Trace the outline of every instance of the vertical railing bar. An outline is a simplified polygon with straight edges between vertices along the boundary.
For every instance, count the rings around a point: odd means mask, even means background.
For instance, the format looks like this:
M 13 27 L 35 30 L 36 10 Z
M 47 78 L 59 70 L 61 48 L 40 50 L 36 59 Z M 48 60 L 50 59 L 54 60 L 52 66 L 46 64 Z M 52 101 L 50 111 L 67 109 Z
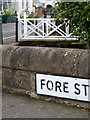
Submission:
M 69 35 L 69 21 L 65 24 L 66 32 L 66 37 L 70 36 Z
M 43 21 L 42 27 L 43 29 L 43 39 L 44 37 L 44 19 Z
M 48 35 L 49 31 L 48 28 L 49 30 L 48 24 L 48 20 L 46 20 L 46 34 Z M 48 37 L 49 36 L 47 36 L 47 37 Z
M 18 24 L 18 41 L 20 41 L 22 34 L 22 32 L 21 21 L 19 12 L 17 12 Z
M 18 18 L 16 15 L 16 40 L 15 38 L 16 42 L 20 41 L 18 39 L 18 33 L 19 32 L 18 25 L 18 21 L 19 23 Z
M 27 36 L 27 21 L 26 16 L 26 12 L 24 12 L 24 33 L 25 37 L 24 35 L 25 39 Z

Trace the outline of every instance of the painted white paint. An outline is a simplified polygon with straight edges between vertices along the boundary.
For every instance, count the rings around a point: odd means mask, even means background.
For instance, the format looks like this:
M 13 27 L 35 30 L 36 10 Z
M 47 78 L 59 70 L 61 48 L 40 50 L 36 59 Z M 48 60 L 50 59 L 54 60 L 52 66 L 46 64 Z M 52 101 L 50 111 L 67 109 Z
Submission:
M 36 86 L 37 94 L 46 95 L 58 97 L 62 98 L 75 99 L 75 100 L 88 101 L 90 102 L 90 97 L 89 93 L 90 89 L 90 79 L 86 79 L 76 78 L 71 77 L 55 76 L 53 75 L 39 74 L 37 72 L 36 77 Z

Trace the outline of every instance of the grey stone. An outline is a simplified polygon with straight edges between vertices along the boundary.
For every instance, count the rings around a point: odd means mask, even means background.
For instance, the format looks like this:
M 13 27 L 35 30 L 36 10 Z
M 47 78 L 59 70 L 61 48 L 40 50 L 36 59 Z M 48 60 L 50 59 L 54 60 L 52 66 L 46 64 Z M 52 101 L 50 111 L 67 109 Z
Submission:
M 0 66 L 2 66 L 2 45 L 0 45 Z
M 35 73 L 48 73 L 58 75 L 77 77 L 86 78 L 90 78 L 90 50 L 78 49 L 59 48 L 38 47 L 29 47 L 23 46 L 25 47 L 15 46 L 2 46 L 2 48 L 0 46 L 0 51 L 2 50 L 2 66 L 0 63 L 0 65 L 2 68 L 2 78 L 3 86 L 9 88 L 11 88 L 15 90 L 18 89 L 18 92 L 24 90 L 25 90 L 25 94 L 37 99 L 44 99 L 45 101 L 45 96 L 38 96 L 35 90 Z M 86 108 L 88 107 L 88 103 L 78 102 L 73 100 L 66 100 L 62 99 L 62 100 L 58 98 L 59 99 L 55 99 L 54 97 L 47 98 L 46 96 L 46 100 L 50 100 L 52 101 L 54 100 L 58 102 L 82 107 Z
M 10 63 L 11 65 L 10 60 L 12 55 L 15 51 L 16 49 L 17 51 L 18 46 L 16 47 L 8 45 L 4 45 L 3 47 L 2 45 L 2 65 L 3 67 L 7 67 L 10 68 Z
M 57 74 L 67 76 L 73 76 L 86 78 L 90 78 L 89 68 L 90 68 L 89 62 L 90 56 L 90 50 L 76 49 L 60 48 L 56 48 L 32 47 L 20 47 L 12 46 L 3 50 L 3 67 L 8 67 L 14 69 L 28 70 L 34 72 L 46 73 Z
M 35 80 L 34 76 L 36 76 L 32 73 L 28 71 L 26 71 L 16 70 L 3 68 L 2 71 L 2 76 L 3 86 L 7 86 L 8 87 L 21 89 L 33 91 L 35 90 L 35 83 L 34 78 Z

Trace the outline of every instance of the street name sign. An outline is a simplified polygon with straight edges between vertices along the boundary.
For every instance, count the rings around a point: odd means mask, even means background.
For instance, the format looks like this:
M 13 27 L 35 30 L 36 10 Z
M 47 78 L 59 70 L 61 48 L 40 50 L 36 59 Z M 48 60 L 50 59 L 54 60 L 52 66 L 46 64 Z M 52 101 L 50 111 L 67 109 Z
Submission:
M 86 79 L 78 78 L 70 77 L 58 76 L 52 75 L 42 74 L 36 73 L 36 88 L 37 94 L 44 95 L 52 96 L 61 98 L 65 98 L 77 100 L 90 102 L 90 79 Z

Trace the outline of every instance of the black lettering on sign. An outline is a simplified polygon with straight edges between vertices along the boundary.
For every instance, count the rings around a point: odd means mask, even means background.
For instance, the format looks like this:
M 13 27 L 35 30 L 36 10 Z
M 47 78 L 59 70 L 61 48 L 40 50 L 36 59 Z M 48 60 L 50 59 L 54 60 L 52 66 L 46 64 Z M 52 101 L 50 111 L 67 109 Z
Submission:
M 51 89 L 52 91 L 54 86 L 52 81 L 48 80 L 46 85 L 49 91 L 50 90 L 51 92 Z
M 80 94 L 80 89 L 78 87 L 80 86 L 77 82 L 74 86 L 77 91 L 73 92 L 78 95 Z
M 41 79 L 41 89 L 43 89 L 43 85 L 45 85 L 44 81 L 45 83 L 45 79 Z
M 90 86 L 88 85 L 82 84 L 83 88 L 84 86 L 85 96 L 87 96 L 87 90 L 89 89 L 86 89 Z
M 58 88 L 60 92 L 62 92 L 61 89 L 61 83 L 58 81 L 56 81 L 55 84 L 55 90 L 56 92 Z
M 68 82 L 64 82 L 63 85 L 63 91 L 67 93 L 69 93 L 69 91 L 67 91 L 68 87 L 67 84 L 68 86 Z

